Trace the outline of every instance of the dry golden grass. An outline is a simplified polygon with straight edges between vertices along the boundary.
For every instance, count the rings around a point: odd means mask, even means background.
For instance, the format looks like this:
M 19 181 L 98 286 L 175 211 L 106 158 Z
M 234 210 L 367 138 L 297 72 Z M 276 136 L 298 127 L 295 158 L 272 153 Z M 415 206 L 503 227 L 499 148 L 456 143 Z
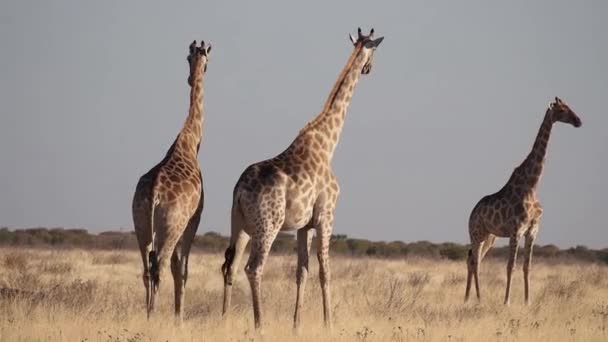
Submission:
M 523 305 L 523 282 L 520 267 L 516 273 L 511 307 L 502 306 L 506 260 L 489 260 L 483 264 L 481 278 L 484 302 L 463 304 L 466 269 L 464 262 L 417 260 L 392 260 L 332 258 L 332 286 L 334 329 L 330 333 L 323 328 L 321 304 L 316 262 L 312 261 L 306 295 L 302 334 L 294 336 L 291 329 L 295 297 L 295 256 L 272 256 L 265 270 L 264 291 L 265 327 L 261 337 L 253 331 L 249 284 L 241 271 L 234 288 L 233 311 L 230 321 L 221 320 L 222 280 L 219 269 L 223 259 L 220 255 L 195 254 L 191 257 L 184 323 L 178 328 L 173 323 L 173 291 L 170 271 L 163 275 L 159 308 L 154 318 L 146 321 L 139 254 L 134 252 L 20 250 L 0 249 L 0 287 L 5 289 L 0 294 L 0 341 L 283 341 L 290 340 L 311 341 L 511 341 L 608 341 L 608 266 L 574 263 L 550 264 L 540 261 L 533 264 L 532 285 L 533 302 L 529 307 Z

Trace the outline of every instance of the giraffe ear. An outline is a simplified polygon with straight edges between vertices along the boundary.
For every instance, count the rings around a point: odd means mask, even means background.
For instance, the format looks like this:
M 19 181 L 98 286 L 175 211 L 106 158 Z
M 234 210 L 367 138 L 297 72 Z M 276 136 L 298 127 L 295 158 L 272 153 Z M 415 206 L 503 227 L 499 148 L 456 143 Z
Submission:
M 377 48 L 384 39 L 384 37 L 380 37 L 376 39 L 371 41 L 369 41 L 364 45 L 368 48 Z
M 357 41 L 356 40 L 352 35 L 353 34 L 349 34 L 349 37 L 351 41 L 353 44 L 354 45 L 355 45 Z
M 195 40 L 190 44 L 189 49 L 190 54 L 194 53 L 194 52 L 196 48 L 196 40 Z
M 210 53 L 212 46 L 209 44 L 206 50 L 206 54 L 208 55 Z

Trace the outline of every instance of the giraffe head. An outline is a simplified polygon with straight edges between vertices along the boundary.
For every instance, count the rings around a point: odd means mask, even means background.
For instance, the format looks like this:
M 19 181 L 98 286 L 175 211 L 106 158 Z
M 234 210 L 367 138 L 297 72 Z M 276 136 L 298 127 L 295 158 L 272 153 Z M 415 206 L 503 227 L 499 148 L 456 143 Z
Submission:
M 374 29 L 372 28 L 369 35 L 363 35 L 361 28 L 358 28 L 358 38 L 356 39 L 351 35 L 349 35 L 351 41 L 356 48 L 360 48 L 361 53 L 366 54 L 366 61 L 363 66 L 361 72 L 363 74 L 369 74 L 371 70 L 373 61 L 373 56 L 376 49 L 380 44 L 383 41 L 384 37 L 380 37 L 376 39 L 373 39 Z
M 190 74 L 188 78 L 188 84 L 192 87 L 194 79 L 197 75 L 201 75 L 206 72 L 208 60 L 211 49 L 211 45 L 205 46 L 204 40 L 202 41 L 200 47 L 198 47 L 195 39 L 191 44 L 189 48 L 189 54 L 187 58 L 190 68 Z
M 551 113 L 554 122 L 562 122 L 570 124 L 575 127 L 579 127 L 583 124 L 580 119 L 573 110 L 571 110 L 569 106 L 563 101 L 559 98 L 555 96 L 555 101 L 551 104 L 548 110 L 552 112 Z

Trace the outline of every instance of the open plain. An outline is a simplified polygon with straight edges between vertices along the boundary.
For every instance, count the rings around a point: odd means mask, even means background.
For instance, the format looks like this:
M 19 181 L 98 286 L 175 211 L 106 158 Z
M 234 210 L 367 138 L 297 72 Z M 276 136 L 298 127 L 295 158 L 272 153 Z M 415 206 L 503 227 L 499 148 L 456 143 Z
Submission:
M 537 259 L 533 265 L 532 282 L 532 305 L 523 305 L 523 283 L 520 266 L 515 276 L 511 307 L 503 306 L 506 259 L 484 260 L 480 279 L 483 301 L 463 303 L 466 269 L 464 262 L 423 259 L 390 259 L 331 257 L 334 326 L 331 332 L 323 328 L 321 302 L 316 260 L 312 260 L 305 296 L 302 332 L 297 336 L 291 331 L 295 297 L 295 255 L 272 255 L 265 271 L 263 301 L 267 321 L 260 336 L 253 330 L 250 291 L 244 272 L 240 271 L 234 289 L 232 314 L 228 320 L 220 318 L 223 284 L 220 268 L 224 257 L 218 254 L 193 253 L 190 260 L 184 323 L 176 327 L 173 318 L 173 284 L 169 270 L 162 275 L 159 307 L 150 322 L 146 319 L 140 257 L 136 251 L 62 250 L 1 248 L 0 253 L 0 340 L 5 341 L 259 341 L 472 341 L 604 341 L 608 339 L 608 266 L 577 261 Z

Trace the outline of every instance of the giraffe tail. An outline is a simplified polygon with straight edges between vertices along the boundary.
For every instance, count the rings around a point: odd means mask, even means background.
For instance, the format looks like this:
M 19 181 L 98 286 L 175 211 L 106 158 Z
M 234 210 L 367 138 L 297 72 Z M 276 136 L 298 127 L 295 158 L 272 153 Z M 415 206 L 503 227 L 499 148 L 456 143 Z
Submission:
M 159 267 L 158 258 L 157 254 L 155 250 L 151 250 L 153 251 L 150 251 L 148 256 L 150 268 L 150 273 L 152 281 L 154 287 L 157 287 L 159 282 Z
M 148 259 L 150 274 L 151 281 L 154 288 L 158 288 L 160 275 L 160 269 L 159 265 L 157 248 L 156 244 L 154 224 L 155 218 L 155 208 L 159 202 L 157 197 L 155 196 L 151 202 L 151 208 L 150 212 L 151 216 L 150 222 L 151 244 L 151 249 L 148 255 Z
M 236 240 L 242 228 L 243 214 L 239 203 L 240 195 L 238 188 L 238 181 L 233 194 L 233 202 L 231 212 L 231 233 L 229 245 L 225 251 L 225 261 L 221 267 L 222 274 L 226 278 L 232 266 L 234 259 L 236 251 L 235 244 L 236 246 Z

